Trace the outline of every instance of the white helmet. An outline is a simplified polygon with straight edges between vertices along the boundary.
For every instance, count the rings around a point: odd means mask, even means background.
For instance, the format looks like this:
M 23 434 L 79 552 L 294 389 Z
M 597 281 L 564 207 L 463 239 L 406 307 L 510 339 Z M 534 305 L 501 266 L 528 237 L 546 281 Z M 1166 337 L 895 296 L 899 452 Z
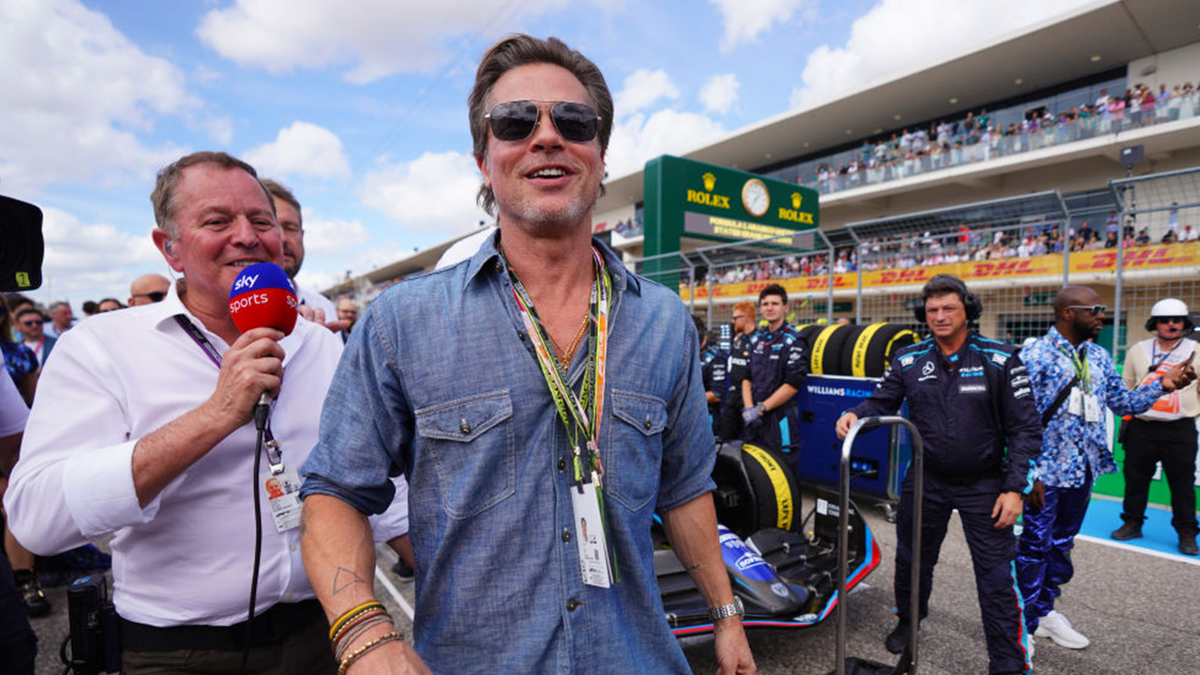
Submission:
M 1147 331 L 1154 331 L 1157 323 L 1157 318 L 1178 317 L 1183 317 L 1184 321 L 1185 330 L 1190 331 L 1195 327 L 1188 313 L 1187 305 L 1181 300 L 1174 298 L 1166 298 L 1155 303 L 1151 310 L 1150 316 L 1145 325 Z

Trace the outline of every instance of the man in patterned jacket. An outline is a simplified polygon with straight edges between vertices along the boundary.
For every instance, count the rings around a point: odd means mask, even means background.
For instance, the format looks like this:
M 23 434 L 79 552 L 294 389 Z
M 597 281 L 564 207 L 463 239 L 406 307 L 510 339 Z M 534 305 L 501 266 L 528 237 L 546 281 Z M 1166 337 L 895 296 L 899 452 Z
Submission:
M 1044 337 L 1021 350 L 1045 429 L 1037 469 L 1039 478 L 1029 496 L 1016 562 L 1025 608 L 1025 621 L 1029 632 L 1071 649 L 1083 649 L 1090 641 L 1072 627 L 1068 619 L 1053 609 L 1054 601 L 1074 573 L 1069 553 L 1084 518 L 1095 477 L 1117 471 L 1107 440 L 1105 406 L 1118 415 L 1141 414 L 1163 394 L 1186 385 L 1197 377 L 1187 361 L 1173 367 L 1160 379 L 1131 391 L 1126 389 L 1107 351 L 1093 341 L 1099 334 L 1106 309 L 1094 289 L 1070 285 L 1059 292 L 1054 301 L 1056 323 Z

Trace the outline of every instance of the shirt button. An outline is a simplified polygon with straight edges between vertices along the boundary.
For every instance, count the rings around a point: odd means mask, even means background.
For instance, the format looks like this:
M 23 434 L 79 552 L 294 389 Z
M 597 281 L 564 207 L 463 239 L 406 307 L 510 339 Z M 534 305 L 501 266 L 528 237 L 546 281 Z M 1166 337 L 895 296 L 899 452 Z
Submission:
M 572 612 L 574 611 L 583 604 L 581 601 L 571 600 L 566 603 L 567 610 Z
M 571 539 L 571 534 L 569 528 L 564 528 L 561 537 L 563 542 L 569 542 Z
M 643 425 L 646 430 L 650 430 L 652 426 L 651 420 L 647 417 L 644 421 Z
M 469 435 L 471 432 L 471 428 L 469 424 L 465 418 L 462 418 L 460 422 L 460 432 L 464 435 Z
M 296 548 L 296 546 L 293 542 L 293 544 L 289 544 L 289 551 L 294 552 L 295 552 Z
M 293 599 L 293 595 L 291 592 L 287 592 L 284 597 L 284 599 L 289 600 Z
M 557 462 L 557 467 L 559 471 L 564 471 L 566 467 L 566 462 L 564 458 L 559 458 Z

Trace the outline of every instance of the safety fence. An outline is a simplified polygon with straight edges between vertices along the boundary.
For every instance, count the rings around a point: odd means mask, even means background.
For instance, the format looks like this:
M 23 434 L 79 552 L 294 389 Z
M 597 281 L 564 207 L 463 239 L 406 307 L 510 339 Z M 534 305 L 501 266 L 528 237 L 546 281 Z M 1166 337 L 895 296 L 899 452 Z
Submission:
M 849 224 L 843 230 L 820 232 L 801 242 L 799 236 L 737 242 L 634 261 L 634 270 L 652 269 L 654 279 L 680 290 L 681 297 L 712 326 L 729 321 L 734 303 L 745 300 L 756 302 L 759 291 L 776 282 L 788 292 L 794 323 L 828 323 L 845 318 L 857 324 L 892 322 L 923 332 L 912 311 L 922 285 L 939 272 L 960 276 L 981 299 L 985 310 L 979 326 L 984 334 L 1015 343 L 1044 334 L 1053 323 L 1052 298 L 1066 284 L 1080 284 L 1095 288 L 1110 311 L 1100 342 L 1122 361 L 1127 345 L 1149 336 L 1142 327 L 1154 302 L 1167 296 L 1181 299 L 1195 312 L 1200 312 L 1200 168 L 1111 181 L 1107 190 L 1065 199 L 1056 191 Z

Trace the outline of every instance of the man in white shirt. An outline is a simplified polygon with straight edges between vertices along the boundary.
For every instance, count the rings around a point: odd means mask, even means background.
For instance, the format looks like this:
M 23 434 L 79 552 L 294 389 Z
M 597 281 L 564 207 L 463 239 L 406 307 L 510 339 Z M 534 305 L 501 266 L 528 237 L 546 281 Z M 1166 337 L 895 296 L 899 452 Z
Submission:
M 22 455 L 5 497 L 10 527 L 21 542 L 40 555 L 63 551 L 112 532 L 114 602 L 120 615 L 125 673 L 201 672 L 201 660 L 216 672 L 238 672 L 244 648 L 249 647 L 248 673 L 336 673 L 326 636 L 328 626 L 305 573 L 298 542 L 298 469 L 317 440 L 318 413 L 341 352 L 341 341 L 325 327 L 301 319 L 288 337 L 271 327 L 240 332 L 229 317 L 228 296 L 235 279 L 246 264 L 283 261 L 282 236 L 269 197 L 250 166 L 221 152 L 188 155 L 160 171 L 152 198 L 157 225 L 151 236 L 167 263 L 181 276 L 161 302 L 93 317 L 62 337 L 39 383 L 40 390 L 26 429 Z M 267 428 L 280 449 L 255 471 L 256 435 L 252 411 L 263 392 L 273 400 Z M 255 545 L 255 481 L 261 497 L 261 566 L 258 574 L 255 619 L 246 627 Z M 282 459 L 278 476 L 267 464 Z M 375 532 L 381 540 L 398 534 Z
M 334 304 L 329 299 L 317 292 L 301 288 L 296 282 L 296 277 L 303 263 L 305 253 L 303 239 L 304 234 L 300 204 L 294 195 L 288 188 L 276 181 L 264 178 L 263 183 L 272 198 L 283 234 L 283 269 L 292 281 L 302 306 L 315 311 L 312 315 L 304 314 L 310 318 L 319 319 L 323 322 L 333 322 L 338 318 Z M 321 316 L 314 315 L 319 309 Z

